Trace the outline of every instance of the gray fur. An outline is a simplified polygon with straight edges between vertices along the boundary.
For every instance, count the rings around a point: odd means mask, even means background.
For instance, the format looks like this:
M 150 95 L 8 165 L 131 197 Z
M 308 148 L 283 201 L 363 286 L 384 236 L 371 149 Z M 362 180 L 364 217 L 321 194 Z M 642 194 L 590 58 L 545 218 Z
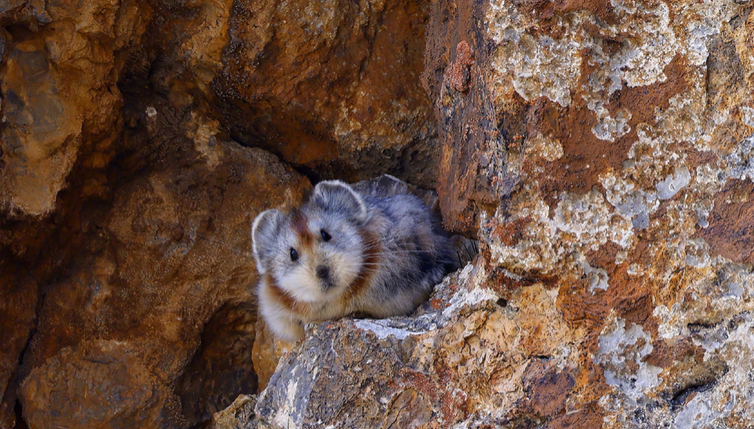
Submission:
M 295 341 L 303 335 L 302 324 L 356 314 L 382 318 L 410 313 L 429 296 L 432 289 L 448 272 L 457 268 L 457 259 L 450 242 L 438 227 L 430 211 L 417 196 L 409 194 L 388 195 L 374 192 L 359 193 L 343 182 L 328 181 L 317 184 L 310 199 L 296 212 L 306 220 L 305 230 L 314 238 L 312 246 L 303 245 L 294 225 L 293 215 L 275 210 L 262 213 L 255 220 L 252 234 L 254 254 L 262 279 L 259 286 L 260 312 L 276 336 Z M 282 289 L 306 310 L 291 311 L 270 292 L 273 285 Z M 365 267 L 375 269 L 362 289 L 354 292 L 353 287 Z M 379 250 L 376 264 L 370 262 L 369 247 L 363 237 L 373 237 Z M 296 261 L 291 256 L 291 250 L 296 250 Z
M 274 241 L 277 237 L 283 216 L 279 210 L 275 209 L 270 209 L 259 214 L 255 219 L 252 226 L 252 248 L 257 268 L 260 274 L 264 274 L 270 264 L 270 260 L 273 255 Z
M 317 184 L 310 198 L 308 206 L 317 207 L 329 212 L 336 212 L 360 222 L 366 219 L 367 215 L 367 209 L 360 195 L 353 190 L 350 186 L 340 181 L 332 180 L 334 181 L 323 181 Z

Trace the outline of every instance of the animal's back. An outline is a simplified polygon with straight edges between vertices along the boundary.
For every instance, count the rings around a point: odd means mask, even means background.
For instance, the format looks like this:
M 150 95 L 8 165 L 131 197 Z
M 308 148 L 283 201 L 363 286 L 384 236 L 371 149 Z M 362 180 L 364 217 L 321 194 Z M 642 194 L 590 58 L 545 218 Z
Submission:
M 379 268 L 374 280 L 374 285 L 370 292 L 360 304 L 358 311 L 377 317 L 386 317 L 392 315 L 406 314 L 412 311 L 427 298 L 434 285 L 440 282 L 445 274 L 457 267 L 455 255 L 448 239 L 441 232 L 431 212 L 418 197 L 410 194 L 399 194 L 387 196 L 364 195 L 364 199 L 369 209 L 371 218 L 367 227 L 379 235 L 381 246 Z

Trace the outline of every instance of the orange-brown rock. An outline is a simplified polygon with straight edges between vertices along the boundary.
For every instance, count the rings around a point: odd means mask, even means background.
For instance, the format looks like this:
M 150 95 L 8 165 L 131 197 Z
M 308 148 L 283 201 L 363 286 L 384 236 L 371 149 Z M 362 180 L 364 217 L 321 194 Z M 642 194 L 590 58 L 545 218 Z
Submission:
M 438 186 L 445 222 L 454 229 L 474 233 L 480 238 L 480 256 L 460 274 L 437 288 L 428 308 L 408 318 L 385 320 L 347 320 L 310 327 L 306 339 L 285 356 L 256 405 L 257 418 L 273 427 L 452 427 L 752 427 L 754 416 L 749 406 L 752 388 L 752 285 L 750 240 L 754 103 L 752 99 L 751 8 L 740 3 L 652 2 L 526 2 L 493 0 L 478 2 L 435 2 L 429 27 L 424 80 L 434 104 L 443 149 Z
M 83 6 L 74 1 L 36 2 L 17 2 L 0 8 L 0 21 L 6 25 L 2 38 L 5 52 L 4 64 L 0 71 L 3 123 L 0 127 L 0 208 L 5 212 L 38 216 L 50 213 L 54 209 L 57 194 L 65 185 L 70 172 L 82 153 L 87 166 L 98 168 L 105 166 L 114 153 L 113 143 L 120 131 L 119 110 L 124 102 L 117 84 L 124 57 L 133 44 L 138 43 L 145 30 L 151 11 L 142 0 L 108 1 L 87 2 Z
M 289 204 L 300 198 L 309 183 L 262 150 L 245 148 L 212 137 L 207 141 L 185 139 L 184 156 L 174 159 L 116 189 L 111 211 L 97 224 L 91 240 L 98 245 L 74 259 L 71 276 L 50 287 L 41 310 L 39 324 L 23 363 L 22 407 L 31 427 L 51 427 L 61 421 L 72 427 L 122 427 L 133 423 L 138 416 L 141 427 L 179 427 L 206 419 L 214 412 L 230 404 L 237 394 L 257 389 L 251 354 L 256 316 L 253 289 L 256 273 L 250 251 L 250 224 L 256 213 L 271 206 Z M 103 358 L 89 358 L 91 341 L 107 342 Z M 114 392 L 133 401 L 112 403 Z M 122 373 L 129 373 L 129 379 L 120 380 Z M 109 387 L 103 390 L 98 387 L 99 382 Z M 54 415 L 41 411 L 55 409 Z M 71 385 L 72 378 L 82 379 Z
M 710 246 L 710 250 L 735 262 L 741 262 L 750 263 L 754 262 L 754 201 L 752 197 L 754 189 L 754 185 L 750 180 L 742 181 L 733 179 L 715 197 L 715 205 L 708 218 L 709 227 L 700 230 L 700 234 Z
M 223 125 L 234 139 L 249 145 L 258 145 L 272 151 L 294 165 L 303 167 L 321 177 L 338 176 L 352 181 L 373 177 L 386 172 L 427 187 L 433 187 L 436 173 L 436 131 L 428 99 L 418 80 L 423 68 L 424 35 L 429 3 L 404 0 L 362 0 L 358 1 L 330 0 L 322 2 L 241 1 L 234 4 L 230 18 L 230 41 L 222 57 L 223 68 L 213 87 L 223 119 Z
M 269 381 L 276 369 L 280 357 L 290 350 L 293 344 L 275 338 L 266 326 L 264 320 L 259 318 L 257 322 L 253 347 L 252 352 L 254 367 L 258 381 L 258 391 L 263 390 L 267 385 Z
M 254 270 L 249 253 L 249 221 L 258 210 L 299 199 L 309 182 L 260 150 L 249 150 L 230 140 L 270 149 L 314 177 L 367 177 L 386 170 L 431 188 L 436 173 L 435 128 L 427 97 L 419 84 L 428 4 L 402 1 L 309 5 L 276 2 L 97 0 L 81 5 L 66 1 L 10 1 L 0 6 L 0 217 L 2 324 L 5 333 L 0 354 L 0 428 L 10 427 L 24 415 L 31 428 L 52 425 L 103 427 L 133 424 L 179 426 L 200 422 L 231 402 L 237 394 L 257 391 L 257 365 L 265 382 L 275 368 L 279 349 L 265 349 L 263 334 L 252 352 L 255 336 Z M 105 395 L 134 393 L 118 411 Z M 93 384 L 97 378 L 110 387 L 98 392 Z M 120 386 L 115 378 L 131 374 Z M 68 384 L 71 378 L 81 378 L 82 384 Z M 76 402 L 82 393 L 92 401 Z M 55 409 L 54 419 L 43 411 Z
M 499 199 L 511 191 L 518 179 L 508 160 L 509 145 L 519 144 L 524 124 L 525 106 L 519 98 L 506 101 L 506 112 L 498 119 L 492 95 L 492 83 L 487 74 L 490 58 L 483 26 L 485 6 L 483 2 L 465 1 L 440 1 L 433 4 L 428 32 L 423 83 L 433 100 L 435 117 L 438 123 L 441 150 L 437 184 L 444 224 L 451 230 L 471 235 L 477 234 L 481 216 L 493 211 Z
M 174 395 L 169 386 L 161 382 L 155 373 L 146 368 L 135 347 L 127 342 L 115 340 L 97 340 L 93 341 L 83 341 L 74 348 L 66 348 L 43 365 L 34 369 L 22 385 L 21 395 L 25 400 L 24 414 L 27 424 L 33 428 L 57 427 L 84 428 L 142 427 L 174 427 L 182 425 L 178 414 L 179 399 Z

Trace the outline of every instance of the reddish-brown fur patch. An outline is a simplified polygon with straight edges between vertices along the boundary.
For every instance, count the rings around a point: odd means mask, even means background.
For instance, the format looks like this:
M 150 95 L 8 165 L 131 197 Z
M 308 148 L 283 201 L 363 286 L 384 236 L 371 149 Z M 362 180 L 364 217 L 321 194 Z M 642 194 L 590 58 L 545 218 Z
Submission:
M 287 292 L 279 286 L 272 275 L 268 273 L 265 279 L 271 293 L 277 300 L 279 302 L 290 311 L 301 316 L 306 316 L 310 313 L 310 309 L 309 305 L 297 301 Z
M 314 242 L 314 238 L 311 232 L 308 227 L 308 219 L 304 213 L 299 210 L 297 210 L 292 213 L 291 220 L 292 226 L 294 230 L 298 236 L 300 245 L 305 248 L 311 248 Z
M 356 296 L 368 286 L 373 277 L 380 259 L 379 254 L 382 250 L 379 237 L 365 229 L 360 229 L 359 233 L 364 244 L 364 263 L 357 277 L 348 287 L 349 293 L 342 295 L 341 299 L 346 300 L 351 299 Z

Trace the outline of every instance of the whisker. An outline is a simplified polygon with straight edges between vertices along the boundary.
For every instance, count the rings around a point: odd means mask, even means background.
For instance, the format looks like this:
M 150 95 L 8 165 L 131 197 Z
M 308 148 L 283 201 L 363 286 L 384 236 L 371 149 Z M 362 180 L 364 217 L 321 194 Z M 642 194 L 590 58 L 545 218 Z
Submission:
M 401 255 L 424 254 L 438 254 L 438 252 L 430 251 L 399 251 L 395 252 L 391 252 L 371 253 L 364 253 L 361 255 L 368 256 L 382 256 Z
M 434 253 L 437 251 L 435 250 L 411 250 L 391 249 L 387 249 L 389 250 L 384 250 L 377 252 L 366 252 L 363 254 L 374 254 L 385 253 L 383 254 L 390 253 Z

